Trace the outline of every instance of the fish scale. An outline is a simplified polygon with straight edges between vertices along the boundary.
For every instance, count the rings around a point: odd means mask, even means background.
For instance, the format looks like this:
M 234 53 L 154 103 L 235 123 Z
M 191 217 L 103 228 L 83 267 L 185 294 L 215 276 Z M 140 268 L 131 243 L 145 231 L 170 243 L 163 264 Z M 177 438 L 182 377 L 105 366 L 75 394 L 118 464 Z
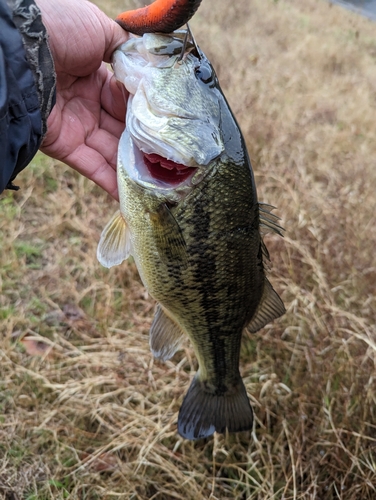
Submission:
M 251 220 L 245 232 L 239 230 L 252 213 L 257 202 L 249 169 L 244 169 L 244 165 L 239 165 L 236 170 L 234 163 L 229 161 L 218 168 L 214 181 L 207 179 L 199 192 L 194 193 L 173 213 L 185 237 L 190 263 L 189 269 L 193 269 L 192 277 L 186 279 L 187 291 L 199 304 L 199 311 L 203 312 L 192 325 L 192 318 L 196 313 L 194 308 L 184 312 L 179 322 L 188 324 L 190 338 L 200 347 L 199 357 L 204 360 L 208 378 L 214 378 L 218 386 L 218 380 L 232 380 L 238 378 L 239 352 L 240 340 L 242 331 L 246 325 L 248 317 L 253 315 L 257 304 L 253 292 L 260 288 L 256 295 L 260 295 L 263 278 L 263 269 L 255 263 L 255 252 L 251 245 L 258 247 L 260 239 L 258 229 L 252 230 Z M 237 196 L 230 204 L 220 203 L 220 199 L 234 191 L 231 181 L 236 179 Z M 242 210 L 233 211 L 233 204 L 237 204 L 237 197 L 242 202 Z M 184 227 L 188 228 L 189 236 L 185 236 Z M 239 176 L 233 175 L 237 169 Z M 243 247 L 244 251 L 238 251 Z M 255 272 L 249 272 L 254 268 Z

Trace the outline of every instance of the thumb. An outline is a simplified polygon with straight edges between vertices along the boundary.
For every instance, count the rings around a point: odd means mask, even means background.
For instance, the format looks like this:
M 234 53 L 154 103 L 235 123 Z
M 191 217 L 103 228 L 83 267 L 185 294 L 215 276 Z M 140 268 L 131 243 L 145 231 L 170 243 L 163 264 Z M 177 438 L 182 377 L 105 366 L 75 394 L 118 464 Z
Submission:
M 112 54 L 117 47 L 129 39 L 129 33 L 122 29 L 118 23 L 108 17 L 108 26 L 105 31 L 106 35 L 106 44 L 104 56 L 103 60 L 108 63 L 111 59 Z

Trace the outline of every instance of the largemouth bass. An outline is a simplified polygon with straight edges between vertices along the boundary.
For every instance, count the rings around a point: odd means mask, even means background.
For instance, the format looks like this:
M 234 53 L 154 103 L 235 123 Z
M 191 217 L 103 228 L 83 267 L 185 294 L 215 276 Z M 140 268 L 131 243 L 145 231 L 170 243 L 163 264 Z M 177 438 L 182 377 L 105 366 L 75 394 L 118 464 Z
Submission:
M 199 368 L 179 411 L 178 431 L 184 438 L 195 439 L 209 436 L 216 431 L 220 433 L 252 429 L 253 414 L 239 370 L 239 355 L 243 328 L 254 332 L 284 313 L 284 305 L 265 275 L 268 254 L 260 233 L 262 228 L 281 233 L 277 217 L 271 213 L 272 207 L 258 203 L 254 177 L 242 135 L 221 90 L 215 73 L 209 61 L 184 30 L 168 35 L 145 34 L 142 38 L 134 37 L 117 49 L 112 57 L 115 77 L 124 84 L 129 93 L 125 130 L 119 144 L 117 171 L 120 203 L 120 209 L 104 229 L 98 247 L 98 259 L 106 267 L 119 264 L 129 256 L 133 256 L 145 287 L 158 302 L 155 316 L 150 331 L 150 347 L 155 357 L 165 360 L 173 356 L 184 336 L 188 334 L 198 360 Z

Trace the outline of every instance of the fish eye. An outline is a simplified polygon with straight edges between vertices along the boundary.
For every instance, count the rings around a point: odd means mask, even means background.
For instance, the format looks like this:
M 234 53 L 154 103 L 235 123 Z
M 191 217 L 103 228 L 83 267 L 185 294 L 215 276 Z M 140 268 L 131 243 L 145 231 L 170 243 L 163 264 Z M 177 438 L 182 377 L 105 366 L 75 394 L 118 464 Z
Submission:
M 195 73 L 196 77 L 202 81 L 203 83 L 207 83 L 211 82 L 213 78 L 213 74 L 211 68 L 205 64 L 201 64 L 201 65 L 195 68 Z

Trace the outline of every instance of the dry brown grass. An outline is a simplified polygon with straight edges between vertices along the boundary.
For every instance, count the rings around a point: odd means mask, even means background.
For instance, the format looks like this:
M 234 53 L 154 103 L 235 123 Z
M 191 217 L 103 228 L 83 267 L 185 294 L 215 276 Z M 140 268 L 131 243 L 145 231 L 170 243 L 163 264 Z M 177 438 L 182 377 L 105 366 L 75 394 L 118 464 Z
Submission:
M 244 339 L 241 368 L 256 413 L 254 432 L 188 443 L 176 434 L 177 412 L 196 365 L 189 343 L 168 363 L 153 362 L 147 343 L 154 304 L 143 288 L 132 261 L 109 271 L 99 265 L 94 254 L 101 230 L 117 206 L 104 193 L 66 167 L 39 155 L 18 179 L 23 190 L 1 196 L 0 287 L 0 496 L 8 500 L 93 499 L 322 499 L 362 500 L 376 498 L 376 329 L 375 325 L 376 241 L 376 151 L 375 128 L 376 94 L 376 25 L 319 0 L 243 0 L 229 4 L 227 0 L 205 0 L 191 24 L 198 41 L 217 69 L 222 85 L 242 127 L 250 151 L 261 200 L 276 205 L 286 230 L 286 238 L 269 237 L 267 242 L 273 261 L 272 282 L 287 304 L 287 314 L 257 334 Z M 97 1 L 113 17 L 125 4 Z

